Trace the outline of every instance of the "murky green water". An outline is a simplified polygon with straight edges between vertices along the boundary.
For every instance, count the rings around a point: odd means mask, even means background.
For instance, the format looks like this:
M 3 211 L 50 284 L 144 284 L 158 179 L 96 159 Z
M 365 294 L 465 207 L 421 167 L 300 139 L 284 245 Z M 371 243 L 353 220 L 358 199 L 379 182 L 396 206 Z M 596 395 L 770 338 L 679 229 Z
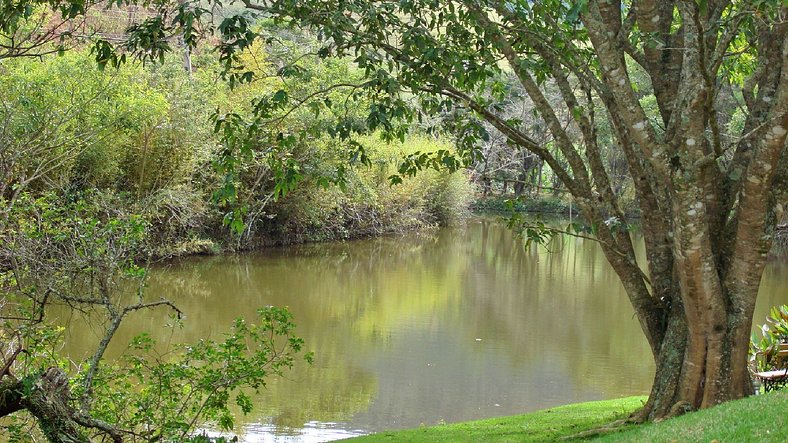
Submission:
M 187 315 L 185 328 L 172 336 L 162 332 L 162 340 L 193 341 L 206 336 L 218 336 L 238 315 L 252 318 L 257 308 L 266 305 L 287 305 L 294 312 L 299 334 L 316 354 L 314 366 L 298 366 L 286 379 L 272 380 L 267 390 L 256 398 L 257 408 L 241 428 L 246 441 L 322 441 L 354 434 L 521 413 L 567 403 L 647 393 L 654 371 L 647 345 L 618 280 L 595 243 L 570 237 L 552 246 L 551 253 L 542 248 L 525 250 L 504 226 L 488 220 L 475 220 L 463 228 L 344 243 L 306 245 L 239 257 L 187 258 L 153 270 L 148 294 L 165 296 L 176 302 Z M 765 273 L 756 318 L 763 319 L 770 305 L 788 302 L 788 262 L 773 261 Z M 122 343 L 141 330 L 160 331 L 167 318 L 163 311 L 132 316 L 116 338 Z M 90 346 L 91 338 L 71 336 L 69 351 L 76 355 Z

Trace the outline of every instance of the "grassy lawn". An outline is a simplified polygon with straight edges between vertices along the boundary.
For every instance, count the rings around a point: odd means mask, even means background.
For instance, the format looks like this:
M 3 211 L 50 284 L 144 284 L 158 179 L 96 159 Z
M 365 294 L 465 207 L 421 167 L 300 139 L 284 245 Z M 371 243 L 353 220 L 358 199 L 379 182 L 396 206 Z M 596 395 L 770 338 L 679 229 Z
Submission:
M 621 432 L 609 435 L 593 441 L 606 442 L 632 442 L 647 441 L 651 443 L 668 442 L 711 442 L 716 440 L 721 443 L 734 442 L 773 442 L 777 443 L 788 442 L 788 389 L 780 392 L 774 392 L 764 395 L 754 396 L 738 401 L 725 403 L 716 407 L 692 413 L 659 423 L 631 427 Z
M 386 442 L 545 442 L 556 441 L 589 429 L 593 429 L 624 417 L 642 405 L 646 397 L 631 397 L 620 399 L 567 405 L 523 415 L 497 418 L 402 431 L 385 432 L 353 439 L 353 443 Z M 654 424 L 624 427 L 620 431 L 595 438 L 594 442 L 714 442 L 788 442 L 788 391 L 752 397 Z

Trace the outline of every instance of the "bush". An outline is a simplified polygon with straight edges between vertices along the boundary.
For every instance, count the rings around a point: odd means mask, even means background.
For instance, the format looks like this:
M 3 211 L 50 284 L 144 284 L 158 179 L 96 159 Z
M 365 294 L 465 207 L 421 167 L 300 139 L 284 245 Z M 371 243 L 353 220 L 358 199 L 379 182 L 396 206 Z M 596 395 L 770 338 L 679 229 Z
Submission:
M 6 122 L 0 130 L 0 141 L 4 146 L 4 153 L 16 163 L 4 166 L 5 182 L 22 182 L 36 176 L 30 186 L 36 189 L 55 188 L 87 189 L 94 188 L 128 191 L 138 199 L 166 187 L 186 183 L 200 166 L 207 164 L 214 142 L 206 111 L 210 89 L 201 84 L 175 88 L 174 84 L 189 84 L 182 69 L 165 69 L 172 64 L 178 66 L 176 59 L 154 71 L 135 65 L 126 65 L 116 70 L 99 71 L 87 49 L 68 53 L 61 57 L 47 57 L 41 61 L 30 59 L 15 59 L 3 64 L 3 74 L 0 80 L 0 121 Z
M 345 181 L 341 185 L 325 187 L 313 178 L 306 178 L 284 198 L 270 205 L 267 211 L 271 216 L 261 220 L 264 234 L 277 243 L 288 243 L 308 241 L 318 241 L 376 235 L 435 225 L 449 225 L 462 221 L 468 213 L 468 207 L 474 189 L 463 171 L 452 174 L 445 171 L 428 170 L 407 178 L 401 184 L 391 185 L 388 177 L 397 172 L 398 163 L 403 155 L 417 151 L 424 152 L 447 148 L 445 144 L 422 137 L 414 136 L 404 143 L 387 144 L 375 137 L 364 137 L 359 142 L 365 146 L 371 165 L 356 165 L 345 170 Z M 326 161 L 335 168 L 344 165 L 341 156 L 335 155 L 339 148 L 334 141 L 326 140 L 311 146 L 319 153 L 303 158 L 308 162 L 303 166 L 304 170 L 317 170 L 319 165 L 311 163 L 319 158 L 323 169 L 316 174 L 331 174 L 332 169 L 326 166 Z
M 436 174 L 428 190 L 427 205 L 427 211 L 440 225 L 448 226 L 463 222 L 469 214 L 470 203 L 475 193 L 474 187 L 469 180 L 465 171 L 459 171 L 452 174 L 444 172 Z

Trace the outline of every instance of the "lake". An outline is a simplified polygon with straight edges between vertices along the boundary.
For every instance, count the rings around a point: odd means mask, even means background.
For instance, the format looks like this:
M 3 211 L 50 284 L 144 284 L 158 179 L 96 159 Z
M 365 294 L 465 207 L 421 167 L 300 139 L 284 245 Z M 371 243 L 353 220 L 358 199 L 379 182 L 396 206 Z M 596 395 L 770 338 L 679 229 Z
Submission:
M 365 240 L 289 247 L 240 256 L 194 257 L 171 262 L 151 270 L 147 292 L 153 297 L 167 296 L 186 313 L 185 327 L 173 333 L 160 327 L 168 321 L 165 310 L 133 315 L 116 335 L 112 356 L 134 335 L 145 329 L 163 341 L 194 341 L 204 337 L 218 338 L 237 316 L 253 319 L 256 308 L 267 305 L 288 306 L 294 314 L 298 333 L 315 353 L 314 365 L 299 365 L 283 379 L 271 379 L 267 389 L 255 396 L 256 407 L 238 429 L 244 442 L 324 441 L 366 433 L 522 413 L 568 403 L 648 393 L 654 369 L 647 343 L 617 278 L 594 241 L 566 237 L 548 246 L 527 249 L 498 221 L 474 218 L 464 227 Z M 772 260 L 765 272 L 755 319 L 761 324 L 771 305 L 788 303 L 788 261 Z M 76 356 L 89 350 L 97 334 L 84 327 L 71 329 L 67 351 Z

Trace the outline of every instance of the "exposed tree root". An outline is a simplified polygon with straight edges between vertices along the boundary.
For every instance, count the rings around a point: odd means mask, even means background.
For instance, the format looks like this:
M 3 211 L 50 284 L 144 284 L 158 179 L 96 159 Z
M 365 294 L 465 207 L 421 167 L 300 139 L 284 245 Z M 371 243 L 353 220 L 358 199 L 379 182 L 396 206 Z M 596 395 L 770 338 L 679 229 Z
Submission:
M 627 425 L 642 424 L 649 421 L 650 408 L 644 407 L 633 412 L 629 417 L 612 422 L 600 427 L 591 429 L 562 438 L 562 440 L 567 440 L 584 439 L 620 431 Z M 654 419 L 653 421 L 657 422 L 682 415 L 695 409 L 688 401 L 679 401 L 674 404 L 666 416 Z
M 625 419 L 620 419 L 600 427 L 588 430 L 568 436 L 562 437 L 561 440 L 565 440 L 586 439 L 592 437 L 606 434 L 620 431 L 625 426 L 632 423 L 629 417 Z
M 694 411 L 695 409 L 691 403 L 687 401 L 682 400 L 675 403 L 671 408 L 667 416 L 662 419 L 667 419 L 679 416 L 684 414 L 690 412 Z
M 635 411 L 626 419 L 628 423 L 633 424 L 641 424 L 649 420 L 648 419 L 650 414 L 651 408 L 647 407 L 643 407 Z

